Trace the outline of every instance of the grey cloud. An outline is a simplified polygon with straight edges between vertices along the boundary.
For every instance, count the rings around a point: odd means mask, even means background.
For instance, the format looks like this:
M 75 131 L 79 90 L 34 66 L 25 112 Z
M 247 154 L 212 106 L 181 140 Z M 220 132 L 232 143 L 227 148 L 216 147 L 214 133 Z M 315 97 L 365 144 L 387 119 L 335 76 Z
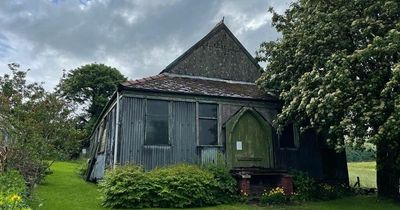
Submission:
M 200 39 L 224 16 L 227 24 L 249 51 L 253 55 L 261 42 L 267 40 L 275 40 L 279 35 L 270 25 L 270 17 L 267 13 L 268 7 L 273 6 L 282 11 L 287 8 L 290 1 L 286 0 L 263 1 L 259 0 L 249 1 L 216 1 L 178 0 L 170 1 L 156 0 L 152 1 L 146 0 L 129 1 L 121 0 L 116 1 L 106 0 L 91 1 L 83 0 L 32 1 L 10 1 L 0 1 L 0 26 L 3 30 L 0 34 L 0 73 L 4 73 L 8 62 L 18 62 L 23 66 L 31 68 L 34 73 L 29 77 L 33 81 L 41 81 L 45 80 L 47 88 L 52 88 L 58 81 L 63 69 L 72 69 L 81 65 L 94 62 L 107 64 L 118 68 L 130 78 L 137 78 L 156 74 L 177 57 L 181 53 Z

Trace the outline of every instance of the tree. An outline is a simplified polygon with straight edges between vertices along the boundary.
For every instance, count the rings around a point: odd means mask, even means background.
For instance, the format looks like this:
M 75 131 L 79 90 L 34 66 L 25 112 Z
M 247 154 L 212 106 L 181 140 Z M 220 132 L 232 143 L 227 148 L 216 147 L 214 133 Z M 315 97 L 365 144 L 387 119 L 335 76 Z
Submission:
M 280 129 L 290 121 L 296 121 L 301 123 L 301 130 L 315 128 L 326 134 L 328 143 L 339 150 L 344 148 L 345 143 L 358 148 L 365 143 L 372 143 L 376 145 L 377 153 L 377 176 L 378 192 L 380 196 L 391 197 L 398 196 L 400 171 L 400 102 L 400 64 L 399 60 L 400 38 L 400 5 L 398 1 L 378 0 L 340 0 L 334 1 L 316 0 L 312 1 L 301 0 L 291 5 L 282 15 L 270 10 L 273 14 L 273 26 L 282 34 L 282 38 L 273 42 L 266 42 L 262 44 L 257 56 L 259 60 L 268 62 L 266 69 L 262 76 L 256 83 L 264 90 L 277 89 L 284 104 L 282 111 L 278 116 L 276 123 Z
M 71 116 L 71 111 L 66 102 L 62 100 L 53 93 L 47 92 L 39 83 L 28 83 L 26 80 L 27 71 L 23 71 L 19 70 L 19 65 L 15 64 L 9 64 L 11 74 L 5 74 L 0 77 L 0 131 L 8 136 L 8 140 L 4 139 L 0 139 L 0 148 L 8 148 L 2 150 L 3 155 L 0 166 L 0 171 L 11 169 L 19 170 L 29 184 L 39 183 L 45 174 L 45 170 L 49 167 L 48 161 L 68 157 L 79 151 L 80 145 L 80 141 L 83 137 L 81 132 L 75 128 L 76 122 Z
M 82 117 L 87 121 L 86 130 L 89 134 L 93 125 L 101 113 L 105 105 L 108 101 L 119 83 L 126 81 L 126 78 L 115 68 L 110 67 L 103 64 L 88 64 L 70 71 L 62 78 L 58 87 L 58 92 L 69 101 L 82 105 L 87 105 L 86 112 L 86 117 Z

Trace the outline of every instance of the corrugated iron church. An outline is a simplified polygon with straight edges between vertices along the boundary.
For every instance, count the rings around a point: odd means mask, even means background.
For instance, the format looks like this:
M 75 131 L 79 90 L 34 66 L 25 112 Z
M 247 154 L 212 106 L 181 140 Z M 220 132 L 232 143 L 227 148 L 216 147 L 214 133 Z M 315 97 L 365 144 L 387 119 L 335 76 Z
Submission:
M 121 83 L 99 119 L 91 136 L 91 159 L 87 176 L 89 180 L 101 179 L 106 168 L 111 168 L 115 165 L 140 164 L 147 170 L 160 166 L 182 162 L 203 164 L 215 162 L 222 158 L 233 171 L 245 171 L 254 177 L 251 182 L 261 182 L 256 176 L 268 174 L 283 175 L 290 169 L 306 171 L 316 179 L 347 183 L 348 178 L 345 154 L 337 152 L 323 145 L 323 140 L 315 131 L 310 130 L 300 134 L 296 126 L 292 124 L 286 127 L 280 136 L 271 124 L 281 108 L 281 104 L 275 95 L 263 92 L 256 87 L 255 82 L 262 74 L 262 70 L 255 60 L 227 27 L 224 23 L 220 22 L 208 34 L 155 76 Z

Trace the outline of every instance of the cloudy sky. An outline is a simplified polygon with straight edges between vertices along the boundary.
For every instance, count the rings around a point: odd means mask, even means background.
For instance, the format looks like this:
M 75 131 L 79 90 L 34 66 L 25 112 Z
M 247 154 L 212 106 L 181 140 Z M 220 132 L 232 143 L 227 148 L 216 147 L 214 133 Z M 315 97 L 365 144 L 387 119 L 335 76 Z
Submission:
M 224 16 L 226 24 L 253 56 L 263 40 L 275 40 L 280 36 L 271 26 L 271 15 L 267 13 L 267 9 L 272 6 L 278 11 L 282 12 L 289 6 L 290 0 L 170 0 L 65 0 L 42 0 L 38 1 L 24 0 L 0 0 L 0 74 L 8 73 L 7 64 L 13 62 L 19 63 L 23 69 L 31 68 L 28 80 L 37 82 L 44 81 L 47 89 L 53 88 L 58 82 L 64 69 L 70 70 L 88 63 L 103 63 L 117 68 L 130 79 L 135 79 L 151 75 L 157 74 L 178 56 L 208 33 Z

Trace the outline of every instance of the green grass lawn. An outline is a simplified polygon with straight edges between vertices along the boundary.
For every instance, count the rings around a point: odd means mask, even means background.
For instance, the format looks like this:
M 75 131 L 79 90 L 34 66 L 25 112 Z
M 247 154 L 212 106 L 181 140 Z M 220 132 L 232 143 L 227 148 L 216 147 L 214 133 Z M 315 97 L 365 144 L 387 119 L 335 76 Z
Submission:
M 350 184 L 353 186 L 356 181 L 357 175 L 360 179 L 360 181 L 361 187 L 376 188 L 376 162 L 350 162 L 352 163 L 348 163 L 349 176 Z
M 46 177 L 45 183 L 36 188 L 34 192 L 35 201 L 31 204 L 34 209 L 45 210 L 98 210 L 105 209 L 100 206 L 99 193 L 95 184 L 85 182 L 76 174 L 76 168 L 80 165 L 75 162 L 57 162 L 52 165 L 53 174 Z M 322 202 L 311 202 L 300 205 L 282 206 L 275 206 L 261 207 L 253 205 L 238 204 L 232 205 L 223 205 L 214 207 L 202 208 L 197 208 L 195 209 L 207 210 L 215 210 L 219 209 L 226 210 L 332 210 L 336 209 L 343 210 L 363 210 L 367 209 L 376 210 L 382 209 L 393 210 L 399 210 L 400 206 L 390 201 L 382 201 L 378 200 L 373 196 L 355 196 L 337 200 Z

